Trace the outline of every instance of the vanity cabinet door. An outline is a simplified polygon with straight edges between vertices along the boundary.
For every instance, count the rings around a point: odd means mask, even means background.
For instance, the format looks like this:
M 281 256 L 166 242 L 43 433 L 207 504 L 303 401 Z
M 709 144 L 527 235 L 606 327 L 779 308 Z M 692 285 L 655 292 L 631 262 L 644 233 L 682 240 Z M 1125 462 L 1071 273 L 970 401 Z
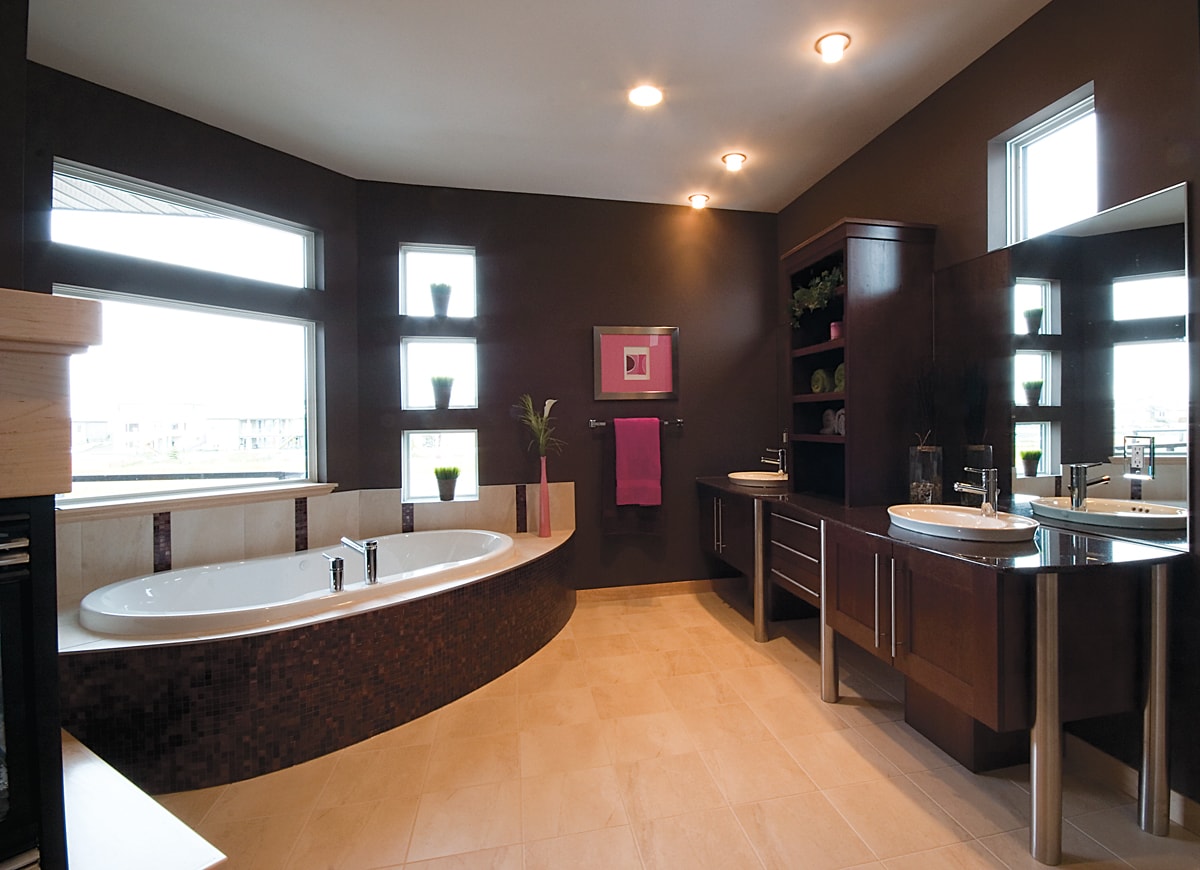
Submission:
M 825 621 L 835 631 L 861 647 L 888 661 L 892 659 L 891 602 L 892 578 L 891 545 L 887 542 L 838 524 L 827 522 L 825 560 L 826 580 Z
M 699 537 L 702 550 L 728 564 L 747 577 L 753 576 L 755 559 L 754 526 L 754 498 L 732 495 L 701 485 L 700 490 L 700 510 Z
M 894 543 L 895 589 L 894 615 L 895 637 L 894 667 L 962 711 L 998 730 L 1001 724 L 998 706 L 998 681 L 1002 672 L 1000 657 L 1001 638 L 1000 585 L 996 571 Z

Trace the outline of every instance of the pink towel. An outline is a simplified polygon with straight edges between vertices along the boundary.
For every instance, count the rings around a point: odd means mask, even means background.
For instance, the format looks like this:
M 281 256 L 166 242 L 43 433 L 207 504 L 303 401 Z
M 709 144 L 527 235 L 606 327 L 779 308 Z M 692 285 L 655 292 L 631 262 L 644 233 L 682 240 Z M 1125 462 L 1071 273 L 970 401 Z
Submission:
M 614 418 L 616 497 L 616 505 L 630 505 L 657 506 L 662 504 L 660 445 L 661 421 L 657 418 Z

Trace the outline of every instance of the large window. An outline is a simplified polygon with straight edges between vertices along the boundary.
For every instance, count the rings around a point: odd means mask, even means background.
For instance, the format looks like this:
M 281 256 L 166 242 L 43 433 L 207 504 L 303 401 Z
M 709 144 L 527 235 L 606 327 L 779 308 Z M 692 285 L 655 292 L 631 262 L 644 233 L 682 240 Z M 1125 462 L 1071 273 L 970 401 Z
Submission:
M 315 286 L 314 267 L 315 234 L 310 230 L 276 219 L 151 184 L 61 160 L 55 160 L 50 238 L 55 242 L 299 288 Z
M 73 489 L 66 502 L 253 485 L 315 477 L 313 415 L 315 326 L 312 322 L 58 286 L 56 293 L 100 300 L 104 343 L 71 358 L 71 394 Z

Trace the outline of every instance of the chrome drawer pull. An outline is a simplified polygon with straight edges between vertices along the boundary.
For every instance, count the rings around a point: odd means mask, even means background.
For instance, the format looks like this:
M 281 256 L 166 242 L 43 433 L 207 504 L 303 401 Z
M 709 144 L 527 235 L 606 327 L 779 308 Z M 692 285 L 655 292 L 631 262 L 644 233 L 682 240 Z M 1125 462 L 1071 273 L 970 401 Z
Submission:
M 819 564 L 819 559 L 818 559 L 803 552 L 790 547 L 778 541 L 772 540 L 772 544 L 793 554 L 801 557 L 815 564 Z
M 820 599 L 820 594 L 786 574 L 772 567 L 771 572 L 783 578 L 818 599 Z
M 815 532 L 819 531 L 818 527 L 809 524 L 775 512 L 772 516 L 779 519 L 795 524 Z

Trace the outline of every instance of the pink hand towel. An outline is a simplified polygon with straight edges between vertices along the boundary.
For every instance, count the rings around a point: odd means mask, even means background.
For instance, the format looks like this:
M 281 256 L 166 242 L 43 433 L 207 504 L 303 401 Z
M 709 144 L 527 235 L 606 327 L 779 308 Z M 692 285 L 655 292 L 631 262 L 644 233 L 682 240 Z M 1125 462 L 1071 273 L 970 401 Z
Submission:
M 613 420 L 615 444 L 616 504 L 623 505 L 657 506 L 662 504 L 660 441 L 661 421 L 657 418 L 618 418 Z

